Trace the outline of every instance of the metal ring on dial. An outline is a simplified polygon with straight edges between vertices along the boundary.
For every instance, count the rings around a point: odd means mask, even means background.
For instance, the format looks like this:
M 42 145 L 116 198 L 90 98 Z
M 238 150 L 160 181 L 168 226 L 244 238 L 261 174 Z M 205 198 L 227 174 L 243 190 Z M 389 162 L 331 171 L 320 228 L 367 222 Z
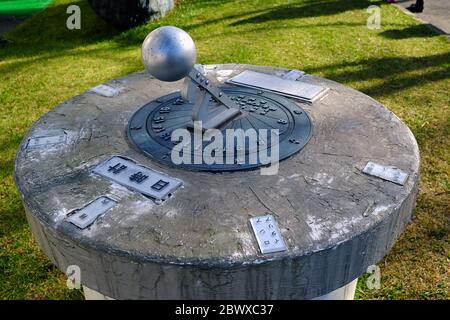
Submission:
M 291 100 L 277 95 L 253 89 L 228 87 L 221 90 L 229 95 L 243 111 L 243 115 L 237 118 L 226 126 L 222 131 L 224 139 L 222 145 L 226 146 L 226 134 L 225 130 L 230 129 L 247 131 L 252 128 L 258 135 L 266 135 L 268 146 L 259 145 L 256 149 L 251 147 L 248 138 L 245 142 L 245 159 L 239 157 L 238 151 L 234 152 L 234 158 L 227 161 L 225 152 L 223 152 L 223 163 L 207 164 L 203 162 L 199 164 L 191 162 L 180 164 L 176 166 L 189 170 L 217 172 L 245 170 L 257 168 L 264 164 L 260 156 L 261 152 L 266 152 L 270 155 L 270 145 L 275 145 L 270 139 L 270 130 L 274 129 L 278 131 L 279 155 L 278 160 L 285 159 L 301 150 L 310 139 L 312 132 L 312 124 L 310 118 L 304 110 Z M 128 137 L 139 150 L 156 161 L 173 167 L 171 155 L 172 149 L 180 141 L 172 141 L 171 134 L 175 129 L 186 128 L 192 121 L 192 109 L 193 105 L 182 100 L 179 92 L 175 92 L 157 99 L 145 105 L 132 116 L 129 122 Z M 191 154 L 189 158 L 193 159 L 194 153 L 198 152 L 193 140 L 190 144 Z M 211 141 L 204 141 L 201 151 L 203 150 Z M 256 153 L 254 158 L 250 157 L 251 153 Z M 268 131 L 259 131 L 264 128 Z M 250 161 L 254 159 L 258 161 Z

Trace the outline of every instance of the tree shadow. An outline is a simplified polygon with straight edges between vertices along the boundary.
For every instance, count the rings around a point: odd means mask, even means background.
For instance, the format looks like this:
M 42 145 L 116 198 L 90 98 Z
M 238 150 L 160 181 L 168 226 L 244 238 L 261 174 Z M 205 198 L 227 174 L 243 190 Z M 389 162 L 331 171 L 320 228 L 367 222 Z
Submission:
M 411 26 L 403 29 L 397 29 L 387 30 L 380 33 L 380 35 L 389 39 L 403 39 L 412 38 L 429 37 L 433 37 L 441 35 L 433 30 L 436 28 L 430 24 L 422 24 L 418 25 Z
M 296 3 L 289 3 L 289 4 L 267 9 L 265 12 L 256 16 L 234 22 L 229 25 L 232 26 L 237 26 L 247 24 L 254 24 L 263 23 L 271 21 L 275 21 L 324 16 L 328 16 L 342 13 L 348 11 L 358 9 L 365 9 L 369 6 L 383 3 L 382 1 L 374 2 L 366 0 L 359 1 L 339 0 L 332 1 L 316 1 Z
M 66 23 L 69 14 L 65 13 L 69 4 L 59 4 L 48 7 L 47 9 L 26 20 L 4 36 L 8 41 L 0 46 L 0 60 L 15 56 L 23 58 L 24 57 L 36 56 L 43 53 L 57 50 L 63 52 L 80 46 L 84 46 L 106 40 L 111 39 L 121 32 L 107 24 L 97 16 L 86 1 L 79 0 L 71 3 L 80 7 L 82 13 L 81 18 L 81 29 L 77 30 L 68 30 Z
M 367 87 L 359 90 L 375 98 L 382 96 L 388 96 L 398 91 L 419 85 L 423 83 L 437 81 L 450 78 L 450 69 L 449 65 L 450 57 L 450 52 L 432 55 L 422 57 L 398 57 L 378 58 L 346 63 L 326 65 L 316 68 L 311 68 L 306 71 L 314 74 L 320 72 L 323 76 L 334 80 L 341 83 L 356 82 L 379 79 L 383 80 L 382 83 Z M 435 69 L 435 71 L 420 74 L 420 77 L 413 77 L 409 75 L 404 75 L 410 72 L 418 71 L 429 68 Z M 347 71 L 351 67 L 358 70 L 355 71 Z M 436 71 L 437 66 L 441 68 Z
M 338 21 L 331 23 L 325 23 L 303 24 L 297 24 L 289 26 L 282 25 L 278 26 L 271 26 L 270 29 L 271 31 L 280 30 L 288 30 L 303 29 L 313 29 L 319 27 L 327 28 L 346 27 L 365 27 L 365 24 L 361 23 L 353 22 L 343 22 Z M 208 39 L 212 37 L 219 37 L 237 35 L 241 34 L 245 31 L 238 29 L 231 29 L 231 28 L 224 31 L 220 31 L 216 33 L 210 33 L 206 35 L 202 36 L 197 36 L 196 39 L 199 40 L 204 39 Z M 255 33 L 265 31 L 268 29 L 265 25 L 251 27 L 245 30 L 246 33 Z M 391 24 L 385 24 L 385 26 L 404 26 L 400 24 L 389 23 Z

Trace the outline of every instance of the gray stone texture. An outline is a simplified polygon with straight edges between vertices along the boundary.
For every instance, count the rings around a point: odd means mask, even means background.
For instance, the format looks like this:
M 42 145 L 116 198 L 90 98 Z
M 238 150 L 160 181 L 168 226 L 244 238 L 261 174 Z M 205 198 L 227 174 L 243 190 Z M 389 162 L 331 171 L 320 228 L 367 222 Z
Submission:
M 419 170 L 419 150 L 411 131 L 389 110 L 366 95 L 332 81 L 307 75 L 303 81 L 330 87 L 329 95 L 312 105 L 299 103 L 312 119 L 314 127 L 313 137 L 303 150 L 281 162 L 278 175 L 262 176 L 259 170 L 229 173 L 194 172 L 162 166 L 132 148 L 126 140 L 126 129 L 130 116 L 145 103 L 181 88 L 183 82 L 163 83 L 144 73 L 138 73 L 107 83 L 112 86 L 124 88 L 119 95 L 109 98 L 88 92 L 66 101 L 39 119 L 24 138 L 15 162 L 15 178 L 33 234 L 46 255 L 64 272 L 69 265 L 80 265 L 82 284 L 115 299 L 300 299 L 317 297 L 330 292 L 352 281 L 385 256 L 410 219 L 418 190 Z M 139 163 L 182 180 L 185 185 L 161 204 L 92 173 L 94 167 L 114 155 L 129 157 Z M 284 252 L 261 255 L 248 222 L 249 218 L 267 213 L 275 215 L 288 249 Z M 81 230 L 66 221 L 66 214 L 103 195 L 116 199 L 118 204 L 97 220 L 90 228 Z M 360 170 L 371 160 L 384 165 L 393 165 L 409 173 L 404 187 L 364 174 Z M 205 67 L 209 76 L 222 81 L 246 69 L 281 75 L 289 70 L 264 67 L 230 64 Z M 47 148 L 25 148 L 26 142 L 31 137 L 60 131 L 66 131 L 68 142 Z

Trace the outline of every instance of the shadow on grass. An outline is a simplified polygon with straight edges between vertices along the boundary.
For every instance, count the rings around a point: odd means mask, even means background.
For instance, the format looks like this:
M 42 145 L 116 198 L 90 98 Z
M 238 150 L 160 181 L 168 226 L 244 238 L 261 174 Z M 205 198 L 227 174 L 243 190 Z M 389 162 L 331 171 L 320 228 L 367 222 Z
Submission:
M 9 41 L 0 45 L 0 61 L 5 60 L 7 62 L 0 67 L 0 74 L 11 74 L 21 69 L 26 68 L 34 63 L 64 56 L 98 55 L 102 51 L 106 54 L 112 47 L 86 49 L 80 52 L 79 48 L 86 48 L 92 45 L 114 39 L 121 31 L 114 28 L 108 25 L 96 15 L 87 2 L 82 0 L 72 3 L 80 7 L 82 14 L 80 30 L 69 30 L 66 26 L 66 20 L 68 16 L 66 12 L 68 4 L 62 4 L 51 6 L 44 11 L 26 21 L 4 37 Z M 114 43 L 119 48 L 125 48 L 130 45 L 119 41 Z M 12 58 L 21 59 L 19 60 L 10 62 L 6 60 Z
M 428 24 L 419 24 L 421 25 L 416 25 L 408 27 L 403 29 L 399 29 L 387 30 L 379 34 L 385 37 L 391 39 L 400 39 L 428 37 L 433 37 L 441 35 L 435 31 L 434 32 L 434 27 Z
M 72 3 L 80 7 L 82 14 L 82 30 L 70 30 L 65 26 L 68 15 L 66 11 L 68 4 L 58 4 L 50 7 L 25 21 L 9 33 L 3 36 L 9 41 L 0 43 L 0 61 L 4 62 L 0 68 L 0 79 L 12 78 L 17 70 L 26 68 L 41 60 L 47 60 L 61 56 L 80 55 L 80 53 L 71 52 L 71 50 L 111 39 L 119 33 L 119 31 L 107 25 L 95 14 L 86 1 L 76 1 Z M 19 197 L 10 197 L 14 199 L 0 209 L 0 238 L 12 233 L 19 232 L 27 225 L 22 204 Z M 5 155 L 14 153 L 23 137 L 24 136 L 13 131 L 10 135 L 6 135 L 4 140 L 0 142 L 0 152 Z M 6 189 L 13 174 L 13 164 L 9 155 L 0 160 L 0 176 Z M 81 54 L 97 54 L 101 49 L 93 49 Z M 7 61 L 15 58 L 19 60 Z
M 272 8 L 265 10 L 265 12 L 256 16 L 238 21 L 230 24 L 232 26 L 236 26 L 245 24 L 262 23 L 270 21 L 276 21 L 305 18 L 326 16 L 339 14 L 348 11 L 358 9 L 365 9 L 371 5 L 376 5 L 384 2 L 381 1 L 374 2 L 366 0 L 360 1 L 335 0 L 333 1 L 311 1 L 306 3 L 302 0 L 301 4 L 297 3 L 291 3 L 277 7 Z
M 96 15 L 87 2 L 82 0 L 71 3 L 79 6 L 82 13 L 80 30 L 69 30 L 66 25 L 66 20 L 69 15 L 65 12 L 69 4 L 61 4 L 48 7 L 46 10 L 27 20 L 4 37 L 12 42 L 1 45 L 0 59 L 5 59 L 9 57 L 29 57 L 57 50 L 61 55 L 66 50 L 95 43 L 114 38 L 120 31 L 108 25 Z
M 367 94 L 374 97 L 386 96 L 401 90 L 420 85 L 426 82 L 437 81 L 450 78 L 450 69 L 449 65 L 450 57 L 450 52 L 439 54 L 422 57 L 403 57 L 381 58 L 357 61 L 348 63 L 334 64 L 308 69 L 307 72 L 314 73 L 321 72 L 326 77 L 342 83 L 379 79 L 384 80 L 383 83 L 368 87 L 362 90 Z M 435 71 L 423 73 L 419 77 L 413 76 L 402 76 L 406 73 L 429 68 L 440 69 Z M 348 67 L 357 68 L 357 71 L 348 71 Z

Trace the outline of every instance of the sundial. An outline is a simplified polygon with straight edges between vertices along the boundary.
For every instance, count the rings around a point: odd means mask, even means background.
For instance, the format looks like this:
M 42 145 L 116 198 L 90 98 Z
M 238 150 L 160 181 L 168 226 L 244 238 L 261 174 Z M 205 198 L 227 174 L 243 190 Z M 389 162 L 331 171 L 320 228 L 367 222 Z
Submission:
M 109 81 L 68 100 L 41 117 L 24 138 L 16 157 L 15 178 L 32 232 L 42 250 L 57 267 L 71 277 L 77 269 L 87 298 L 98 297 L 120 299 L 346 299 L 352 297 L 357 279 L 386 255 L 410 220 L 418 190 L 419 170 L 419 151 L 414 137 L 406 125 L 387 108 L 365 94 L 332 81 L 291 69 L 238 64 L 197 65 L 195 44 L 187 33 L 175 27 L 161 27 L 151 32 L 142 45 L 142 58 L 146 71 Z
M 279 159 L 282 160 L 294 154 L 303 148 L 311 136 L 312 130 L 312 124 L 307 114 L 293 102 L 278 96 L 253 89 L 243 88 L 245 89 L 222 88 L 223 92 L 239 105 L 242 114 L 228 122 L 221 130 L 254 129 L 257 133 L 261 129 L 276 129 L 279 133 Z M 130 140 L 142 151 L 157 161 L 169 165 L 173 165 L 170 155 L 174 145 L 179 141 L 171 141 L 171 132 L 178 128 L 188 127 L 192 122 L 192 110 L 194 105 L 186 102 L 180 98 L 180 94 L 174 93 L 163 97 L 146 105 L 135 113 L 131 119 L 128 131 Z M 208 165 L 203 163 L 199 164 L 192 163 L 180 164 L 184 168 L 193 170 L 214 171 L 232 171 L 249 169 L 261 166 L 260 162 L 248 163 L 249 153 L 258 153 L 258 149 L 265 147 L 260 145 L 252 149 L 247 143 L 244 147 L 246 160 L 240 161 L 236 151 L 232 160 L 227 163 L 226 154 L 222 148 L 217 151 L 222 152 L 223 164 Z M 195 143 L 191 141 L 190 146 L 191 154 L 189 158 L 193 159 L 196 152 Z M 201 150 L 205 149 L 209 142 L 202 142 Z M 226 146 L 226 135 L 224 132 L 222 145 Z M 270 149 L 270 138 L 268 144 Z
M 264 134 L 273 129 L 277 134 L 277 159 L 282 160 L 301 150 L 310 139 L 312 131 L 312 124 L 306 112 L 299 106 L 290 100 L 278 95 L 262 90 L 236 86 L 218 86 L 216 82 L 206 76 L 201 65 L 194 66 L 196 53 L 194 43 L 187 33 L 175 27 L 164 27 L 156 30 L 149 34 L 143 45 L 142 55 L 144 63 L 150 74 L 164 81 L 175 81 L 184 78 L 184 86 L 181 91 L 159 97 L 139 109 L 130 119 L 127 135 L 137 148 L 155 160 L 167 165 L 174 165 L 171 156 L 172 149 L 179 141 L 171 139 L 173 131 L 182 128 L 193 128 L 196 121 L 201 122 L 201 130 L 214 129 L 222 131 L 222 143 L 214 153 L 220 153 L 221 161 L 211 164 L 203 163 L 194 163 L 195 154 L 201 153 L 210 142 L 208 140 L 196 145 L 193 134 L 189 141 L 182 141 L 189 144 L 189 157 L 191 161 L 176 165 L 192 170 L 217 172 L 242 170 L 256 168 L 262 165 L 259 153 L 264 148 L 269 155 L 273 144 L 269 136 L 258 139 L 262 128 Z M 226 130 L 241 130 L 245 132 L 250 129 L 256 133 L 256 144 L 252 146 L 247 138 L 240 147 L 236 142 L 235 147 L 244 150 L 240 156 L 236 149 L 233 155 L 227 155 L 224 149 L 227 145 Z M 170 57 L 170 52 L 184 52 L 174 57 Z M 249 160 L 252 154 L 257 161 Z M 159 56 L 166 56 L 166 59 L 158 59 Z

